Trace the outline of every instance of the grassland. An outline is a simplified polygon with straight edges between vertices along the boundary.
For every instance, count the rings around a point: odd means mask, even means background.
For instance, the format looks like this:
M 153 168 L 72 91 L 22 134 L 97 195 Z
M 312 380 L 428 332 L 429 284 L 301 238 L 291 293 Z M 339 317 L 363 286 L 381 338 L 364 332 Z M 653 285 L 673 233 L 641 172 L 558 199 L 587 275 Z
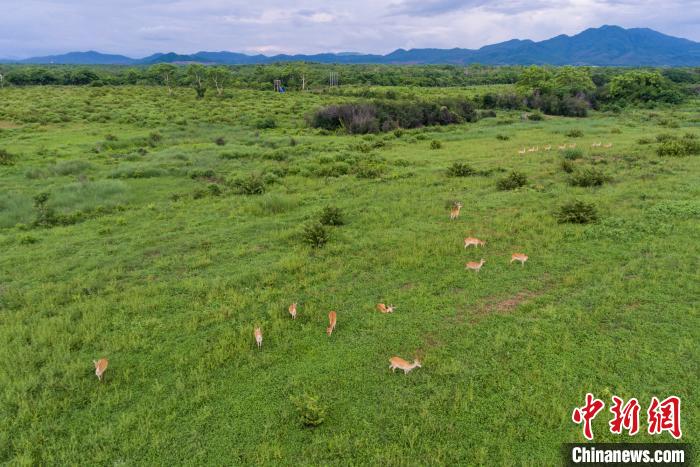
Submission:
M 699 442 L 700 354 L 699 279 L 700 157 L 658 157 L 656 135 L 699 134 L 698 101 L 674 108 L 594 114 L 584 119 L 549 117 L 535 123 L 508 111 L 476 123 L 364 136 L 348 136 L 307 129 L 302 116 L 319 105 L 355 99 L 347 95 L 231 91 L 223 98 L 194 99 L 191 91 L 180 89 L 171 98 L 159 87 L 33 87 L 0 89 L 0 148 L 12 155 L 11 165 L 0 165 L 0 462 L 15 464 L 378 464 L 387 465 L 452 464 L 552 465 L 560 462 L 560 443 L 583 441 L 580 427 L 571 423 L 571 412 L 590 391 L 610 404 L 610 395 L 639 398 L 644 410 L 651 397 L 681 396 L 684 442 Z M 607 182 L 595 188 L 570 186 L 558 150 L 517 155 L 520 147 L 575 142 L 583 155 L 571 164 L 603 171 Z M 346 225 L 330 228 L 330 242 L 318 250 L 303 244 L 301 230 L 329 204 L 343 209 Z M 572 198 L 596 204 L 601 220 L 589 225 L 558 224 L 553 213 Z M 305 394 L 317 398 L 327 414 L 317 428 L 302 427 L 292 398 Z M 593 422 L 596 441 L 672 441 L 670 435 L 613 436 L 607 429 L 607 409 Z M 423 366 L 406 376 L 388 371 L 388 358 L 422 356 Z M 513 191 L 497 191 L 495 182 L 513 169 L 528 175 L 528 185 Z M 229 182 L 255 175 L 265 182 L 265 194 L 240 195 Z M 447 168 L 456 161 L 475 167 L 476 176 L 447 177 Z M 96 380 L 91 360 L 101 357 L 111 360 L 104 384 Z M 35 225 L 43 208 L 52 210 L 61 222 L 54 226 Z M 338 311 L 338 328 L 330 339 L 324 333 L 330 309 Z M 509 264 L 510 254 L 519 250 L 531 256 L 524 268 Z M 465 204 L 458 221 L 448 220 L 449 204 L 456 199 Z M 484 249 L 463 249 L 465 235 L 486 239 Z M 464 270 L 464 263 L 484 257 L 487 261 L 479 275 Z M 395 303 L 396 313 L 382 316 L 373 309 L 377 302 Z M 263 350 L 254 347 L 253 327 L 264 329 Z M 299 319 L 291 321 L 286 310 L 291 301 L 299 302 Z M 593 141 L 613 142 L 612 149 L 589 149 Z M 480 92 L 473 88 L 442 90 L 449 95 Z M 50 194 L 41 208 L 33 200 L 40 193 Z M 583 137 L 564 136 L 576 128 Z

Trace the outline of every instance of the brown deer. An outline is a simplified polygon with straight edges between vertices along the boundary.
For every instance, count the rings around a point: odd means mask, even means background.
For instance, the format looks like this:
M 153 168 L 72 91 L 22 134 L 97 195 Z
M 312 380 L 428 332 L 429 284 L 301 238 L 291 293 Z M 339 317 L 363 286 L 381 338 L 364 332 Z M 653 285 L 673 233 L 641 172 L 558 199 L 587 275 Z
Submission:
M 521 148 L 523 149 L 518 150 L 518 154 L 522 154 L 521 155 L 526 153 L 526 151 L 527 151 L 525 147 Z
M 611 148 L 612 148 L 613 144 L 611 143 L 607 143 L 603 145 L 603 147 L 608 149 Z
M 292 319 L 296 319 L 297 313 L 297 303 L 295 302 L 289 306 L 289 312 L 292 318 Z
M 409 363 L 409 362 L 397 356 L 393 356 L 395 357 L 390 358 L 390 368 L 394 373 L 397 368 L 404 371 L 405 375 L 407 374 L 415 368 L 422 368 L 420 360 L 415 359 L 413 363 Z
M 568 148 L 572 148 L 570 149 L 576 148 L 576 143 L 569 143 L 568 146 Z
M 467 248 L 468 246 L 472 246 L 472 245 L 476 247 L 483 246 L 485 245 L 485 241 L 483 241 L 477 238 L 472 237 L 468 237 L 464 239 L 464 248 Z
M 262 335 L 261 329 L 260 327 L 256 327 L 254 331 L 254 335 L 256 343 L 259 349 L 262 345 L 263 336 Z
M 510 260 L 511 265 L 514 261 L 519 261 L 524 268 L 524 263 L 528 260 L 529 256 L 521 253 L 513 253 L 511 257 L 511 262 Z
M 544 146 L 544 150 L 546 151 L 550 151 L 552 149 L 552 145 L 551 144 L 549 145 Z
M 464 206 L 461 202 L 457 202 L 455 203 L 454 203 L 450 213 L 450 220 L 454 220 L 459 216 L 461 208 Z
M 393 313 L 395 306 L 393 305 L 386 306 L 385 304 L 381 303 L 376 306 L 376 307 L 379 312 L 384 313 Z
M 474 270 L 478 273 L 485 262 L 486 261 L 482 258 L 480 262 L 467 262 L 465 266 L 466 266 L 466 269 Z
M 332 336 L 331 335 L 333 331 L 336 326 L 336 321 L 337 315 L 335 311 L 330 311 L 329 316 L 328 314 L 329 320 L 329 326 L 328 326 L 326 331 L 328 336 Z
M 567 145 L 565 144 L 561 145 L 558 145 L 558 149 L 561 150 L 563 150 L 567 148 Z
M 99 381 L 103 381 L 102 380 L 103 375 L 107 368 L 109 363 L 107 359 L 105 358 L 101 358 L 101 359 L 94 361 L 93 361 L 95 368 L 95 373 L 98 378 Z

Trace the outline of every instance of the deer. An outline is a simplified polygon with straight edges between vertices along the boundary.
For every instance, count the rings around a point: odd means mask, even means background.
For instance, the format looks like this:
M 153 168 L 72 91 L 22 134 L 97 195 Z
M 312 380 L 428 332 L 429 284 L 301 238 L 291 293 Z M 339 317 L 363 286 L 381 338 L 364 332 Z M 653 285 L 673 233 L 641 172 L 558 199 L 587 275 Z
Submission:
M 526 153 L 526 151 L 527 151 L 525 147 L 521 148 L 523 149 L 518 150 L 518 154 L 522 154 L 521 155 Z
M 326 331 L 328 336 L 332 336 L 331 335 L 336 325 L 336 318 L 337 316 L 335 311 L 330 311 L 329 316 L 328 314 L 329 320 L 329 326 Z
M 393 313 L 395 306 L 393 305 L 386 306 L 386 305 L 382 303 L 378 303 L 376 307 L 379 312 L 384 313 Z
M 534 152 L 536 151 L 535 147 L 531 147 L 527 149 L 527 152 L 532 153 L 530 152 Z
M 94 361 L 96 360 L 93 361 L 95 368 L 95 373 L 98 378 L 99 381 L 102 381 L 103 375 L 107 368 L 109 363 L 107 359 L 105 358 L 101 358 L 101 359 Z
M 544 146 L 544 150 L 546 151 L 550 151 L 552 149 L 552 145 L 551 144 L 549 145 Z
M 567 147 L 567 145 L 565 144 L 561 145 L 558 145 L 558 149 L 561 150 L 565 150 Z
M 611 143 L 607 143 L 602 147 L 607 148 L 612 148 L 613 144 Z
M 519 261 L 524 268 L 524 263 L 528 260 L 529 256 L 522 253 L 513 253 L 511 257 L 511 262 L 510 260 L 511 265 L 514 261 Z
M 397 356 L 393 356 L 395 357 L 390 358 L 390 368 L 394 373 L 397 368 L 404 371 L 405 376 L 406 375 L 415 368 L 421 368 L 422 366 L 420 360 L 415 359 L 413 363 L 409 363 L 409 362 Z
M 576 148 L 576 143 L 569 143 L 568 146 L 568 148 L 572 148 L 570 149 Z
M 595 142 L 591 144 L 591 146 L 592 148 L 601 147 L 602 143 L 600 142 Z
M 261 348 L 263 339 L 262 332 L 260 327 L 256 327 L 254 331 L 254 335 L 256 343 L 259 349 L 260 348 Z
M 478 273 L 485 262 L 486 261 L 482 258 L 480 262 L 467 262 L 465 266 L 467 270 L 468 269 L 476 271 Z
M 472 245 L 476 247 L 483 246 L 485 245 L 485 241 L 472 237 L 468 237 L 464 239 L 464 248 L 467 248 L 468 246 L 472 246 Z
M 292 319 L 296 319 L 297 311 L 297 303 L 295 302 L 289 306 L 289 312 L 292 318 Z
M 464 206 L 461 202 L 455 202 L 453 206 L 450 213 L 450 220 L 454 220 L 459 216 L 461 208 Z

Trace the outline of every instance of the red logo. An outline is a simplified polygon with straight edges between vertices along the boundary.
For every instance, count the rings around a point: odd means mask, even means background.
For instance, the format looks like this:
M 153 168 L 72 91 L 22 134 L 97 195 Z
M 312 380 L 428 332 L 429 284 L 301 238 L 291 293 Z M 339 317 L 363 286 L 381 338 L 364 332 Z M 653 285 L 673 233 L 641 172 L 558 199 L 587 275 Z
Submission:
M 652 397 L 652 401 L 647 412 L 648 418 L 648 433 L 653 435 L 662 433 L 663 431 L 667 431 L 676 439 L 681 438 L 682 434 L 680 426 L 680 406 L 681 402 L 679 397 L 671 396 L 660 402 L 656 397 Z
M 593 435 L 591 426 L 591 422 L 599 412 L 603 409 L 605 404 L 600 400 L 595 398 L 591 393 L 586 393 L 586 403 L 584 406 L 575 408 L 572 414 L 572 420 L 577 424 L 581 424 L 583 421 L 583 435 L 589 440 L 593 440 Z

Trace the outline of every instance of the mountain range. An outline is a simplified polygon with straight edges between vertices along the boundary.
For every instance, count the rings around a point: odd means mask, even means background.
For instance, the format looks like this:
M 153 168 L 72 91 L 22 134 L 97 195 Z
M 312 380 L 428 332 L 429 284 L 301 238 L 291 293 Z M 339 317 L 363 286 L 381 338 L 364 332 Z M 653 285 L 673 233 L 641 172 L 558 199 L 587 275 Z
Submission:
M 430 48 L 405 50 L 400 48 L 386 55 L 351 53 L 325 53 L 310 55 L 250 55 L 232 52 L 198 52 L 193 54 L 161 53 L 138 59 L 120 55 L 103 54 L 95 51 L 77 52 L 16 60 L 4 60 L 4 63 L 98 65 L 149 65 L 157 63 L 193 63 L 234 65 L 300 61 L 323 63 L 354 64 L 448 64 L 463 65 L 474 63 L 493 65 L 527 65 L 531 64 L 617 66 L 700 66 L 700 43 L 663 34 L 647 28 L 626 28 L 606 25 L 598 28 L 589 28 L 574 36 L 561 35 L 539 42 L 515 39 L 475 49 L 442 49 Z

